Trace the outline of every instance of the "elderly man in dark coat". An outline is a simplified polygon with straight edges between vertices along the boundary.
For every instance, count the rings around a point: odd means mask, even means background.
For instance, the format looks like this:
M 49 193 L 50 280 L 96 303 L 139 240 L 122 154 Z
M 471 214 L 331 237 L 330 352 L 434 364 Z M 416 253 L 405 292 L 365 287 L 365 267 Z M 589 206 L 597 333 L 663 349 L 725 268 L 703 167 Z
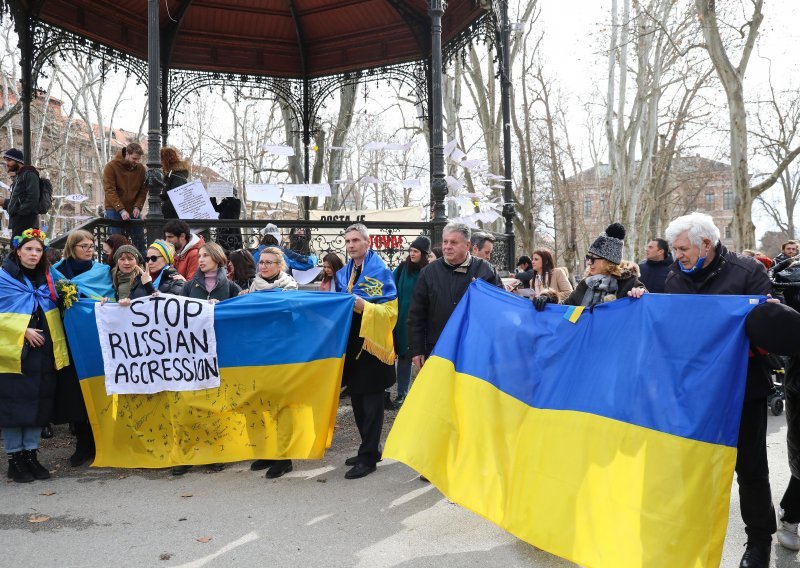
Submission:
M 741 512 L 747 536 L 747 547 L 740 564 L 740 568 L 768 568 L 772 535 L 776 531 L 776 518 L 771 496 L 766 446 L 767 420 L 767 396 L 771 391 L 770 371 L 766 358 L 755 352 L 749 361 L 745 394 L 740 426 L 736 470 L 739 488 Z M 766 272 L 755 259 L 730 252 L 721 244 L 719 231 L 710 216 L 700 213 L 693 213 L 674 219 L 666 229 L 666 238 L 675 251 L 676 261 L 671 267 L 665 283 L 665 292 L 672 294 L 699 294 L 768 295 L 772 288 Z

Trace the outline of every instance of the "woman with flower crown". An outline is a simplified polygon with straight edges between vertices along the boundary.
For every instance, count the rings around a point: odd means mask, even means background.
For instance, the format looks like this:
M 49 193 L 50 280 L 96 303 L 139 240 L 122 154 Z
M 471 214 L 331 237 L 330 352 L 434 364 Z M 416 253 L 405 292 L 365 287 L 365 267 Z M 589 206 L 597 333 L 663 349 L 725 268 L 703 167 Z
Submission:
M 52 420 L 56 387 L 56 371 L 65 367 L 69 361 L 66 341 L 57 304 L 58 299 L 45 252 L 47 235 L 38 229 L 28 229 L 13 239 L 13 252 L 4 261 L 0 270 L 0 399 L 0 426 L 9 463 L 8 476 L 14 482 L 23 483 L 50 478 L 50 472 L 40 464 L 37 456 L 42 427 Z

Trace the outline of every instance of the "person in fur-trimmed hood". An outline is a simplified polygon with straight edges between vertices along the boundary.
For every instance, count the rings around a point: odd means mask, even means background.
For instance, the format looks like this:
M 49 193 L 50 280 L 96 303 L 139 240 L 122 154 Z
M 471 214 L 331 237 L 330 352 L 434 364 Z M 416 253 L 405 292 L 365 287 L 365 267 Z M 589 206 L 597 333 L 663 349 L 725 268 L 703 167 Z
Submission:
M 567 305 L 584 306 L 589 307 L 628 296 L 639 297 L 647 290 L 628 266 L 622 266 L 622 256 L 625 233 L 624 225 L 613 223 L 594 241 L 587 252 L 585 277 L 563 303 Z M 539 296 L 533 302 L 538 310 L 543 309 L 548 300 L 548 296 Z

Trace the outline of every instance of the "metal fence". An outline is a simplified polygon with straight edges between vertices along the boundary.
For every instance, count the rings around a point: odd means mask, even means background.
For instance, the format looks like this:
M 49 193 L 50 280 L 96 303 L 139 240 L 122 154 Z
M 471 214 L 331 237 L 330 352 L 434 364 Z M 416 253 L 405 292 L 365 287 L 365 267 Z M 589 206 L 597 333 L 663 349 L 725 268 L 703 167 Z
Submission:
M 229 251 L 243 248 L 253 250 L 258 246 L 262 236 L 260 232 L 268 222 L 277 226 L 291 249 L 304 254 L 315 254 L 321 266 L 324 255 L 332 251 L 347 259 L 344 235 L 344 230 L 351 225 L 351 221 L 265 220 L 194 220 L 188 223 L 193 231 L 199 232 L 206 241 L 216 242 Z M 371 248 L 377 252 L 392 270 L 404 259 L 411 243 L 420 235 L 432 236 L 433 224 L 429 222 L 374 222 L 368 224 L 371 240 Z M 112 231 L 118 230 L 128 234 L 135 225 L 143 226 L 149 242 L 163 237 L 164 220 L 135 220 L 124 222 L 101 218 L 96 218 L 76 228 L 86 230 L 94 235 L 98 251 L 102 251 L 102 243 Z M 513 259 L 509 259 L 507 235 L 493 233 L 496 239 L 491 262 L 499 269 L 505 269 Z M 66 242 L 66 233 L 53 240 L 49 246 L 62 249 Z

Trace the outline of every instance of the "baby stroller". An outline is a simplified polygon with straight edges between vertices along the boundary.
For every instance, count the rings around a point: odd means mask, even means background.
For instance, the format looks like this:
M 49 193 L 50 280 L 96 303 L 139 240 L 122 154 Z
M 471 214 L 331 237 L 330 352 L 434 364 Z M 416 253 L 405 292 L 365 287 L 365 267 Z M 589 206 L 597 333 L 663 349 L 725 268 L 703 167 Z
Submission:
M 768 270 L 768 275 L 776 292 L 783 294 L 786 304 L 796 310 L 800 310 L 800 255 L 783 260 Z M 773 415 L 778 416 L 783 413 L 785 401 L 785 390 L 784 385 L 786 362 L 786 358 L 770 354 L 773 384 L 772 392 L 768 396 L 768 404 Z
M 768 406 L 774 416 L 779 416 L 784 412 L 785 397 L 784 386 L 785 368 L 781 359 L 779 369 L 774 363 L 772 366 L 773 370 L 772 375 L 772 390 L 767 398 Z M 774 355 L 769 355 L 770 359 L 774 358 L 780 360 L 781 358 Z

